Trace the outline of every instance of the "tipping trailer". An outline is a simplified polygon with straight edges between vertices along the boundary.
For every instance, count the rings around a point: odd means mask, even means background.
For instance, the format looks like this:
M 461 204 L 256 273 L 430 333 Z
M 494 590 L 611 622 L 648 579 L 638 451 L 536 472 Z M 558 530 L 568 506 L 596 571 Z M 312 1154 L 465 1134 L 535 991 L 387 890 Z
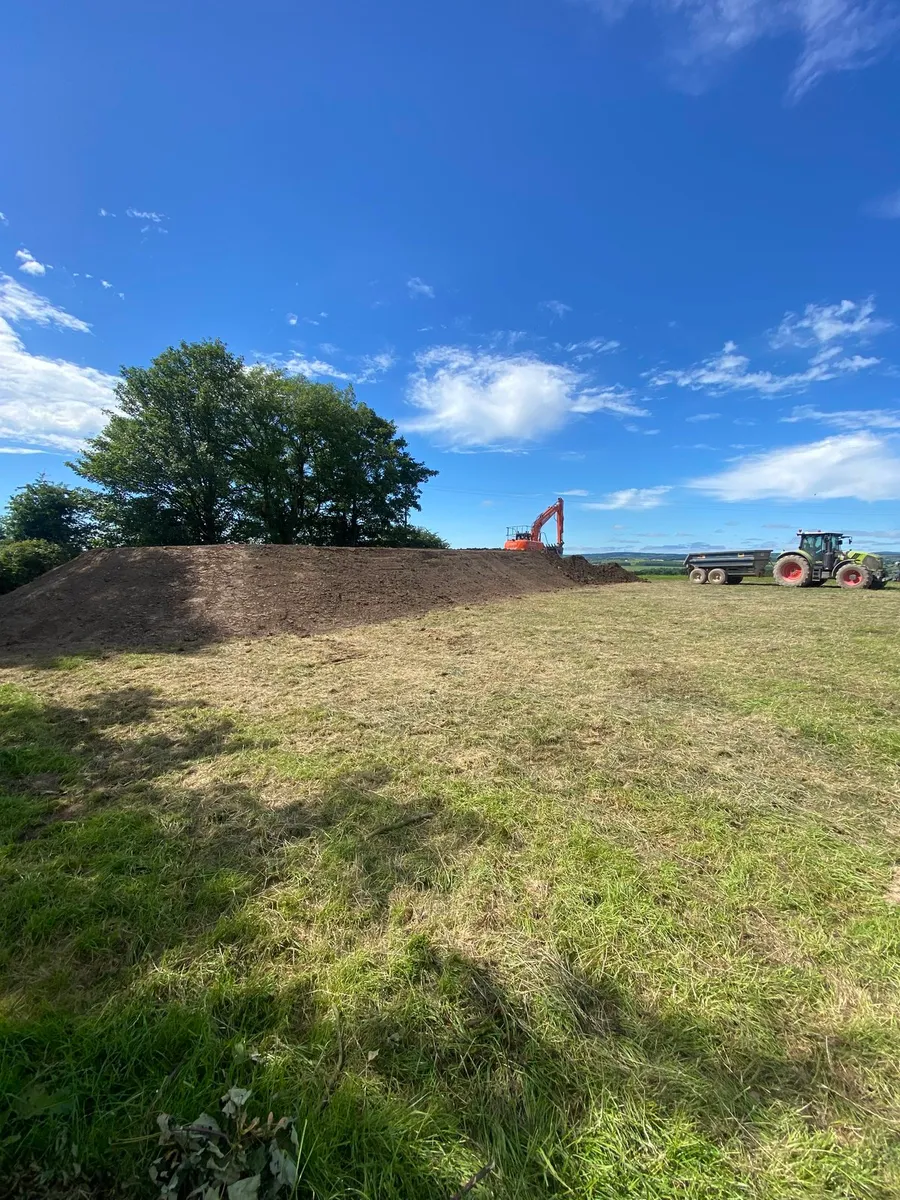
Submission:
M 740 584 L 745 576 L 763 576 L 770 561 L 772 553 L 771 548 L 757 550 L 732 550 L 697 552 L 692 552 L 687 555 L 683 564 L 689 575 L 690 582 L 696 584 Z

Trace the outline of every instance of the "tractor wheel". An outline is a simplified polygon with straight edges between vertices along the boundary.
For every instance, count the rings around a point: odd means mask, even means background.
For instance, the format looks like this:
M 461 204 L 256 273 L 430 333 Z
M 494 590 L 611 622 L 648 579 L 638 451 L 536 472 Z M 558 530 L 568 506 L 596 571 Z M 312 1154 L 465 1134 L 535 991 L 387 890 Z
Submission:
M 728 579 L 726 571 L 721 568 L 714 568 L 709 571 L 708 578 L 708 582 L 711 584 L 726 584 Z
M 693 584 L 706 584 L 708 574 L 705 568 L 694 567 L 689 574 L 689 581 Z
M 727 578 L 727 583 L 730 585 L 736 585 L 742 583 L 744 577 L 740 575 L 729 575 Z
M 807 559 L 799 554 L 790 554 L 782 557 L 777 560 L 773 569 L 773 575 L 776 583 L 782 586 L 791 587 L 804 587 L 809 585 L 811 573 L 811 568 Z
M 839 567 L 835 574 L 835 579 L 842 588 L 861 590 L 868 588 L 871 584 L 871 574 L 865 567 L 853 562 L 846 562 Z

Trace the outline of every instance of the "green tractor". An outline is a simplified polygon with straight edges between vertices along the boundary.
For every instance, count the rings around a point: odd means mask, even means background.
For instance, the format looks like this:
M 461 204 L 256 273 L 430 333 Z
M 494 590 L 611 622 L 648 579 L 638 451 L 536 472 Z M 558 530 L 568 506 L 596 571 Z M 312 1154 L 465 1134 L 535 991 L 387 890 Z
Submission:
M 852 540 L 839 533 L 816 531 L 799 531 L 799 549 L 782 552 L 774 562 L 773 573 L 776 584 L 788 587 L 807 587 L 820 586 L 833 577 L 842 588 L 857 589 L 877 589 L 885 586 L 885 572 L 883 558 L 863 551 L 843 550 L 842 543 L 852 544 Z

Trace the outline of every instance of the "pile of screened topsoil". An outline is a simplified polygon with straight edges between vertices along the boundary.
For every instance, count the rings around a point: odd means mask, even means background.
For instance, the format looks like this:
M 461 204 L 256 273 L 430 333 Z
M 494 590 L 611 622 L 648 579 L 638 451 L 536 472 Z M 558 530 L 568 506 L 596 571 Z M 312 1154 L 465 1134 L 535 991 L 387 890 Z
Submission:
M 242 545 L 238 546 L 156 547 L 91 551 L 0 599 L 0 658 L 89 650 L 191 646 L 237 638 L 253 638 L 282 633 L 304 635 L 426 612 L 432 609 L 594 584 L 632 582 L 635 577 L 615 564 L 592 565 L 582 558 L 530 552 L 323 548 Z
M 599 585 L 632 582 L 639 582 L 638 577 L 615 562 L 610 561 L 594 564 L 582 556 L 569 556 L 559 560 L 560 569 L 571 579 L 578 583 Z

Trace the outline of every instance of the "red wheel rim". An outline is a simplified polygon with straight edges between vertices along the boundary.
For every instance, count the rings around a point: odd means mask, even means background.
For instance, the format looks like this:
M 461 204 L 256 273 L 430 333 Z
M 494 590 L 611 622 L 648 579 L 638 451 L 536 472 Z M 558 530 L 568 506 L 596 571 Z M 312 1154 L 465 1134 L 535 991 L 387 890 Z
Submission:
M 789 562 L 784 564 L 781 570 L 782 578 L 793 582 L 801 577 L 802 573 L 802 567 L 797 562 Z
M 861 572 L 852 569 L 845 572 L 843 576 L 844 582 L 849 586 L 859 586 L 861 583 L 863 578 Z

